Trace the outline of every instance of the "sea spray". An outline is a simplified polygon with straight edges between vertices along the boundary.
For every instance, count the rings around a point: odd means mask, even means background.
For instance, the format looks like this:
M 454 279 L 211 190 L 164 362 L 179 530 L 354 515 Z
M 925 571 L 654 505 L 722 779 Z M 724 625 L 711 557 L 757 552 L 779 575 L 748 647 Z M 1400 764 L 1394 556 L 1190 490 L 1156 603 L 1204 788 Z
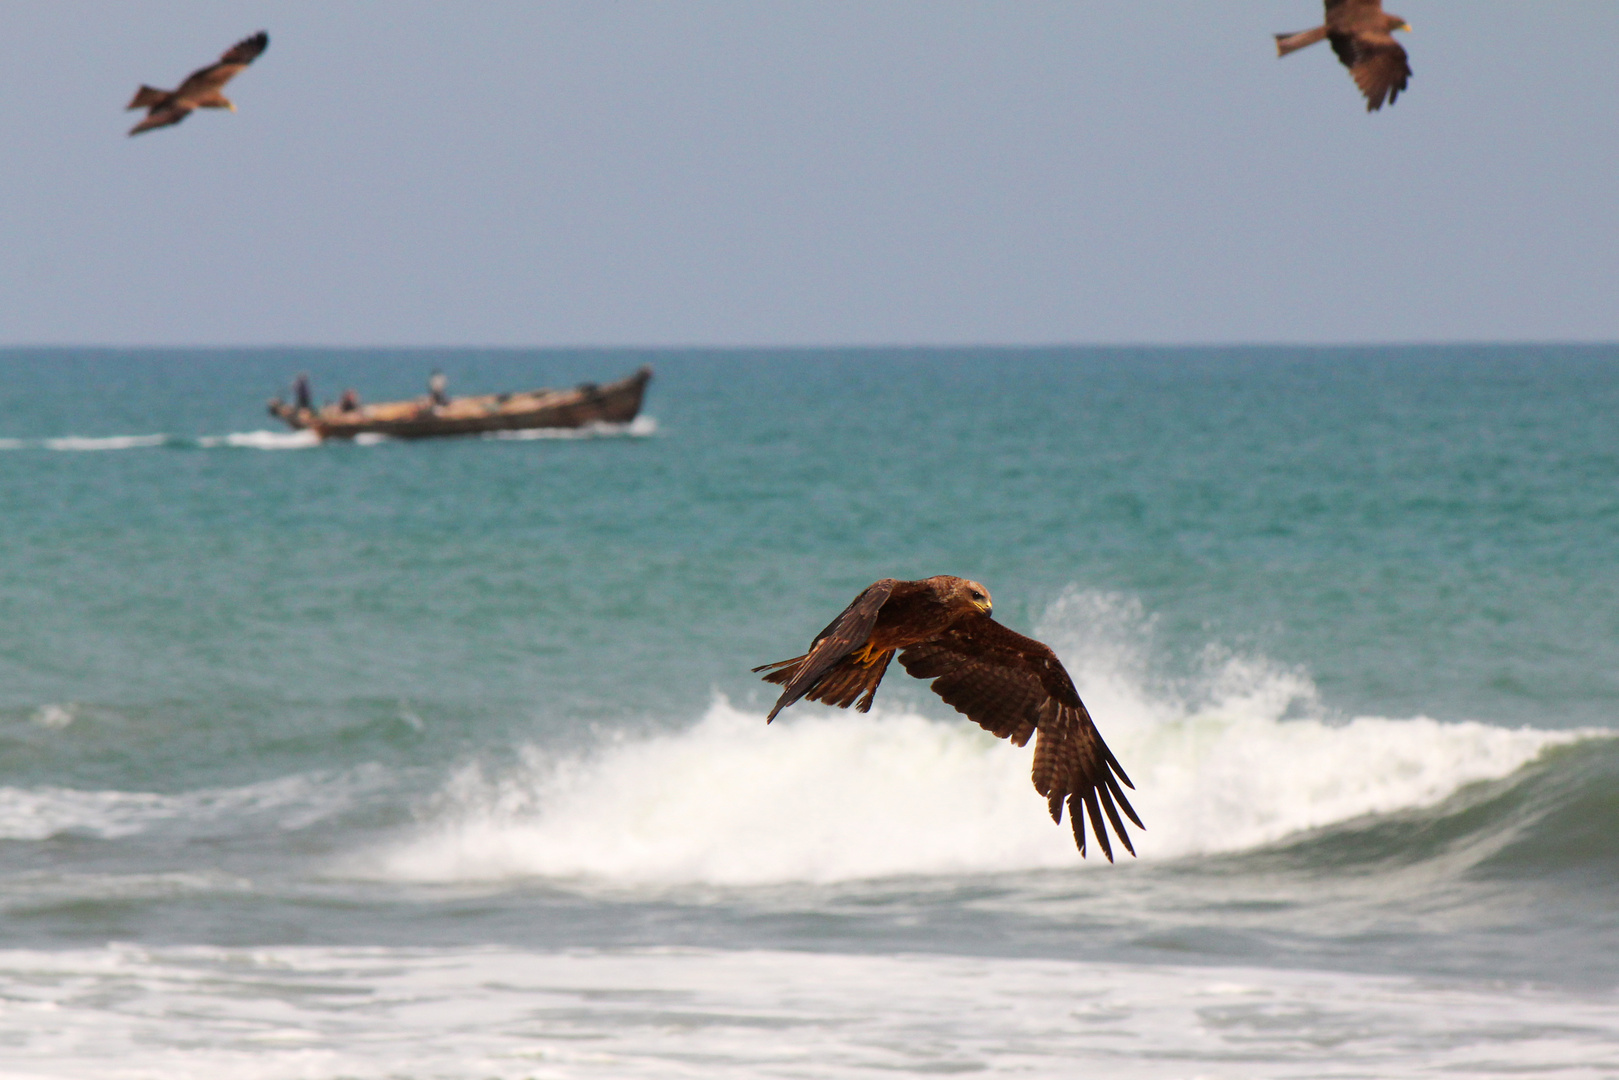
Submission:
M 1308 672 L 1210 643 L 1203 648 L 1190 672 L 1170 676 L 1157 668 L 1156 620 L 1135 597 L 1069 587 L 1045 611 L 1036 630 L 1063 658 L 1098 724 L 1139 789 L 1131 800 L 1145 815 L 1149 833 L 1137 846 L 1143 857 L 1173 857 L 1238 851 L 1271 843 L 1300 831 L 1339 823 L 1361 816 L 1432 806 L 1468 784 L 1508 776 L 1550 747 L 1608 734 L 1600 730 L 1549 731 L 1417 718 L 1329 718 Z
M 930 700 L 926 715 L 907 709 L 903 682 L 868 716 L 807 706 L 767 727 L 761 711 L 739 709 L 721 696 L 690 729 L 640 738 L 610 738 L 588 754 L 559 756 L 531 745 L 508 767 L 467 764 L 427 803 L 417 834 L 366 859 L 362 874 L 425 882 L 586 877 L 639 884 L 825 882 L 889 876 L 995 872 L 1106 865 L 1078 858 L 1067 826 L 1054 827 L 1029 780 L 1030 748 L 1012 748 Z M 1431 806 L 1469 783 L 1508 776 L 1550 747 L 1602 733 L 1499 728 L 1478 723 L 1363 717 L 1340 723 L 1293 713 L 1316 696 L 1304 674 L 1256 659 L 1209 650 L 1201 677 L 1154 681 L 1131 633 L 1109 632 L 1103 614 L 1140 629 L 1139 610 L 1114 598 L 1069 594 L 1042 623 L 1077 680 L 1107 741 L 1136 784 L 1132 798 L 1148 828 L 1135 840 L 1142 859 L 1155 860 L 1238 851 L 1365 815 Z M 1085 627 L 1104 631 L 1079 651 L 1073 643 Z
M 1028 781 L 1028 751 L 1010 750 L 974 726 L 934 721 L 909 713 L 879 713 L 871 717 L 808 714 L 766 727 L 762 713 L 740 711 L 721 698 L 696 725 L 684 732 L 608 742 L 590 756 L 559 758 L 531 748 L 516 766 L 499 772 L 471 765 L 452 779 L 433 807 L 420 835 L 380 855 L 375 869 L 385 876 L 418 881 L 484 880 L 523 876 L 596 877 L 628 882 L 750 884 L 790 881 L 822 882 L 909 873 L 944 873 L 1063 865 L 1075 858 L 1067 832 L 1053 826 Z

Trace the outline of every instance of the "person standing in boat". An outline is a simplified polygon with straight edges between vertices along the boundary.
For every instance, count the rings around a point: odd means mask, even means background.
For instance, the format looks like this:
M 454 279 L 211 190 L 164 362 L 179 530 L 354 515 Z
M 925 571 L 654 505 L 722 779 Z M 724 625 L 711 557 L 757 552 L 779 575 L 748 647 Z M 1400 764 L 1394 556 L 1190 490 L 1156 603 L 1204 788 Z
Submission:
M 433 406 L 443 406 L 449 404 L 449 397 L 447 393 L 447 378 L 441 370 L 435 369 L 429 379 L 430 400 Z
M 359 412 L 360 404 L 357 392 L 352 387 L 344 390 L 339 401 L 339 411 L 343 413 Z
M 310 381 L 307 372 L 300 372 L 295 379 L 293 388 L 295 401 L 294 408 L 301 411 L 313 411 L 313 405 Z

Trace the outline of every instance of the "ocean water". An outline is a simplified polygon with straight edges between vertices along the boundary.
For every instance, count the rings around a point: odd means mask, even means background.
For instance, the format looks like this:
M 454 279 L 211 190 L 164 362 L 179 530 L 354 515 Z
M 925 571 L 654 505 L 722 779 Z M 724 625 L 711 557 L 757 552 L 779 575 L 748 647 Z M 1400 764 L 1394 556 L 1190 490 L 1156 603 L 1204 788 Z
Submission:
M 649 351 L 0 350 L 0 1074 L 9 1077 L 860 1077 L 952 1073 L 1049 1077 L 1619 1077 L 1619 347 Z M 1136 788 L 1138 858 L 1082 860 L 1029 784 L 1030 751 L 996 742 L 895 669 L 868 717 L 801 703 L 766 727 L 771 694 L 747 669 L 794 653 L 867 582 L 956 573 L 989 585 L 1001 620 L 1054 645 Z M 645 415 L 632 426 L 545 437 L 325 446 L 273 428 L 262 402 L 307 369 L 320 395 L 415 396 L 435 366 L 467 393 L 602 380 L 654 365 Z

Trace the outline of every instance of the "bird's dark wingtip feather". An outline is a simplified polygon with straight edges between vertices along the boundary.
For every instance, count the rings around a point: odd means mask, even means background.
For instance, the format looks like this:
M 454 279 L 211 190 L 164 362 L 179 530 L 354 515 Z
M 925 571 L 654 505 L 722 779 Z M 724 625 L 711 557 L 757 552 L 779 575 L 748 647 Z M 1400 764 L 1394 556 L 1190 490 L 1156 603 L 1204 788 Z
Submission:
M 1108 787 L 1112 798 L 1116 800 L 1121 809 L 1137 827 L 1145 831 L 1144 825 L 1124 794 L 1110 778 L 1108 778 Z
M 1114 861 L 1111 845 L 1108 835 L 1106 824 L 1100 811 L 1096 792 L 1094 789 L 1085 794 L 1084 801 L 1086 810 L 1091 822 L 1093 832 L 1099 844 L 1110 863 Z
M 1126 773 L 1110 749 L 1105 749 L 1107 762 L 1111 770 L 1124 785 L 1134 790 L 1135 786 Z
M 1098 787 L 1098 792 L 1101 804 L 1114 831 L 1123 845 L 1134 858 L 1136 854 L 1131 841 L 1118 813 L 1109 790 L 1106 786 Z

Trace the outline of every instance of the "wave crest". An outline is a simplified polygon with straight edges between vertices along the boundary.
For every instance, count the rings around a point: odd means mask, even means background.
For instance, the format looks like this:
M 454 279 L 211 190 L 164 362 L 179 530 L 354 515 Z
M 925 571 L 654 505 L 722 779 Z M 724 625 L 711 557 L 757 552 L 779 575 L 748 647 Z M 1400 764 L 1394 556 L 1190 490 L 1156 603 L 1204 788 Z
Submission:
M 487 881 L 522 877 L 591 878 L 635 884 L 823 882 L 898 875 L 1002 872 L 1082 866 L 1067 827 L 1053 827 L 1029 779 L 1031 750 L 1001 743 L 965 720 L 934 720 L 896 705 L 902 691 L 870 717 L 805 706 L 767 728 L 761 711 L 742 710 L 720 697 L 696 725 L 682 732 L 608 742 L 588 755 L 559 757 L 532 746 L 501 771 L 471 764 L 458 772 L 427 808 L 416 835 L 368 859 L 363 874 L 419 882 Z M 1171 684 L 1149 678 L 1141 649 L 1151 627 L 1137 606 L 1108 595 L 1073 593 L 1055 604 L 1040 629 L 1069 665 L 1108 742 L 1137 785 L 1131 797 L 1148 828 L 1135 842 L 1143 860 L 1241 851 L 1359 816 L 1432 806 L 1468 784 L 1508 776 L 1552 746 L 1612 733 L 1504 729 L 1480 723 L 1362 717 L 1341 725 L 1295 714 L 1315 701 L 1315 689 L 1301 672 L 1210 649 L 1200 677 Z

